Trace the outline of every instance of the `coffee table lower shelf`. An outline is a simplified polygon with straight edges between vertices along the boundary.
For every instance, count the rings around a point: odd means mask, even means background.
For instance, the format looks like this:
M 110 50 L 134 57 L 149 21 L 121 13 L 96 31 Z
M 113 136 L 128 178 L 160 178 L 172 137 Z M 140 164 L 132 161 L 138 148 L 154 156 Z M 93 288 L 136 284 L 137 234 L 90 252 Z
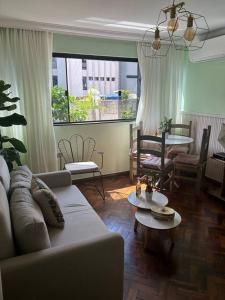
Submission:
M 180 215 L 180 214 L 175 211 L 175 214 L 174 219 L 169 221 L 156 219 L 151 215 L 150 211 L 143 210 L 139 208 L 135 214 L 135 218 L 134 231 L 137 232 L 138 224 L 142 224 L 145 228 L 144 237 L 144 249 L 147 249 L 149 240 L 149 230 L 159 230 L 159 231 L 163 230 L 167 230 L 169 233 L 171 241 L 171 245 L 175 244 L 174 243 L 173 236 L 171 230 L 175 228 L 180 224 L 182 219 Z

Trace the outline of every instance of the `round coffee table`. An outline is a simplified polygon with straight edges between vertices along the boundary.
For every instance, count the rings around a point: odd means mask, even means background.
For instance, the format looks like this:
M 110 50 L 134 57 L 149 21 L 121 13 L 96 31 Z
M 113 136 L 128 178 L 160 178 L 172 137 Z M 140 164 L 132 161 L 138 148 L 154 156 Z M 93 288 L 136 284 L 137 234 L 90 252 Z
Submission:
M 174 219 L 169 221 L 165 220 L 160 220 L 153 217 L 150 211 L 144 210 L 138 210 L 135 214 L 135 223 L 139 223 L 145 226 L 145 237 L 144 246 L 145 250 L 147 248 L 148 240 L 148 229 L 165 230 L 170 230 L 176 227 L 180 224 L 182 219 L 181 218 L 180 214 L 175 211 L 175 214 Z M 172 244 L 173 246 L 174 242 L 171 234 L 171 238 Z
M 154 206 L 166 206 L 168 203 L 168 199 L 166 196 L 159 192 L 146 193 L 143 189 L 140 196 L 136 196 L 136 192 L 133 192 L 128 195 L 128 201 L 133 205 L 138 208 L 149 210 L 151 210 L 151 207 Z

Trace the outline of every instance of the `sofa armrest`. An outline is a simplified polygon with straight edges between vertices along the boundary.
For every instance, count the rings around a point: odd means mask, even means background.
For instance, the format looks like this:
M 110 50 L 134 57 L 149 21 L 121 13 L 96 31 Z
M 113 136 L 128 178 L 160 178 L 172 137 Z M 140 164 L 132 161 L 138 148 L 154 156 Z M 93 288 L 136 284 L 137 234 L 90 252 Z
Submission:
M 66 246 L 60 246 L 8 259 L 0 262 L 2 277 L 3 292 L 5 299 L 10 300 L 20 299 L 27 300 L 47 300 L 51 299 L 58 300 L 75 300 L 73 299 L 86 300 L 94 299 L 103 300 L 123 300 L 123 274 L 124 256 L 123 252 L 124 242 L 120 235 L 114 233 L 110 233 L 102 237 L 80 243 L 79 245 L 73 244 Z
M 64 186 L 70 185 L 72 184 L 71 173 L 68 171 L 65 170 L 61 171 L 52 172 L 36 174 L 33 175 L 38 177 L 46 183 L 50 188 L 54 188 Z

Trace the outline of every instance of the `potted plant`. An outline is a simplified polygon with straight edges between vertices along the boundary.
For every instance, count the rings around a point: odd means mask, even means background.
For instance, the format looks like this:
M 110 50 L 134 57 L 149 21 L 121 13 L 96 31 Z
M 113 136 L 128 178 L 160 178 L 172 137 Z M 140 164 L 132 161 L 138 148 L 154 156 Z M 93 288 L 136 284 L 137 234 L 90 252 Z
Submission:
M 0 155 L 2 155 L 6 161 L 10 172 L 13 168 L 13 163 L 14 161 L 17 165 L 21 165 L 20 153 L 27 153 L 26 148 L 23 143 L 23 142 L 15 138 L 6 136 L 2 136 L 0 130 Z M 0 80 L 0 111 L 11 112 L 17 108 L 16 102 L 17 102 L 21 99 L 17 97 L 11 97 L 9 90 L 11 86 L 10 84 L 6 84 L 3 80 Z M 5 127 L 9 127 L 15 125 L 26 125 L 27 123 L 26 119 L 22 115 L 15 113 L 9 115 L 0 117 L 0 126 Z
M 154 191 L 152 190 L 157 188 L 157 184 L 159 180 L 159 175 L 151 172 L 151 173 L 147 174 L 149 175 L 144 175 L 144 176 L 140 178 L 140 183 L 142 183 L 146 184 L 146 187 L 145 192 L 147 193 L 151 193 Z
M 160 132 L 164 132 L 166 133 L 166 137 L 168 137 L 168 133 L 169 133 L 172 122 L 172 118 L 167 118 L 165 115 L 163 119 L 160 123 L 160 128 L 158 128 L 162 131 Z

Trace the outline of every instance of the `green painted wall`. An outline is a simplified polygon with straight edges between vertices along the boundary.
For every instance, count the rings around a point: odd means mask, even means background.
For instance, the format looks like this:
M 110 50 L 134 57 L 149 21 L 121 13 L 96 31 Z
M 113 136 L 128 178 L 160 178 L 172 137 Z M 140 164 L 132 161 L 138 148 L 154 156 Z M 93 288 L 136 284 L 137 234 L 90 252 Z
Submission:
M 53 52 L 66 53 L 81 54 L 92 55 L 109 56 L 122 57 L 137 58 L 137 51 L 136 42 L 119 40 L 99 38 L 95 38 L 76 36 L 70 35 L 54 34 L 53 43 Z
M 193 112 L 225 115 L 225 59 L 218 59 L 210 61 L 197 63 L 188 63 L 186 71 L 186 76 L 184 92 L 184 112 Z
M 57 142 L 61 137 L 69 137 L 73 134 L 79 134 L 85 137 L 91 136 L 96 139 L 97 145 L 97 149 L 104 152 L 104 161 L 103 174 L 110 174 L 129 170 L 129 123 L 123 122 L 125 123 L 112 123 L 90 124 L 82 125 L 60 126 L 55 126 L 54 128 Z M 90 55 L 111 56 L 136 58 L 137 56 L 136 43 L 127 41 L 84 37 L 68 35 L 54 34 L 53 43 L 53 52 L 65 53 L 84 54 Z

